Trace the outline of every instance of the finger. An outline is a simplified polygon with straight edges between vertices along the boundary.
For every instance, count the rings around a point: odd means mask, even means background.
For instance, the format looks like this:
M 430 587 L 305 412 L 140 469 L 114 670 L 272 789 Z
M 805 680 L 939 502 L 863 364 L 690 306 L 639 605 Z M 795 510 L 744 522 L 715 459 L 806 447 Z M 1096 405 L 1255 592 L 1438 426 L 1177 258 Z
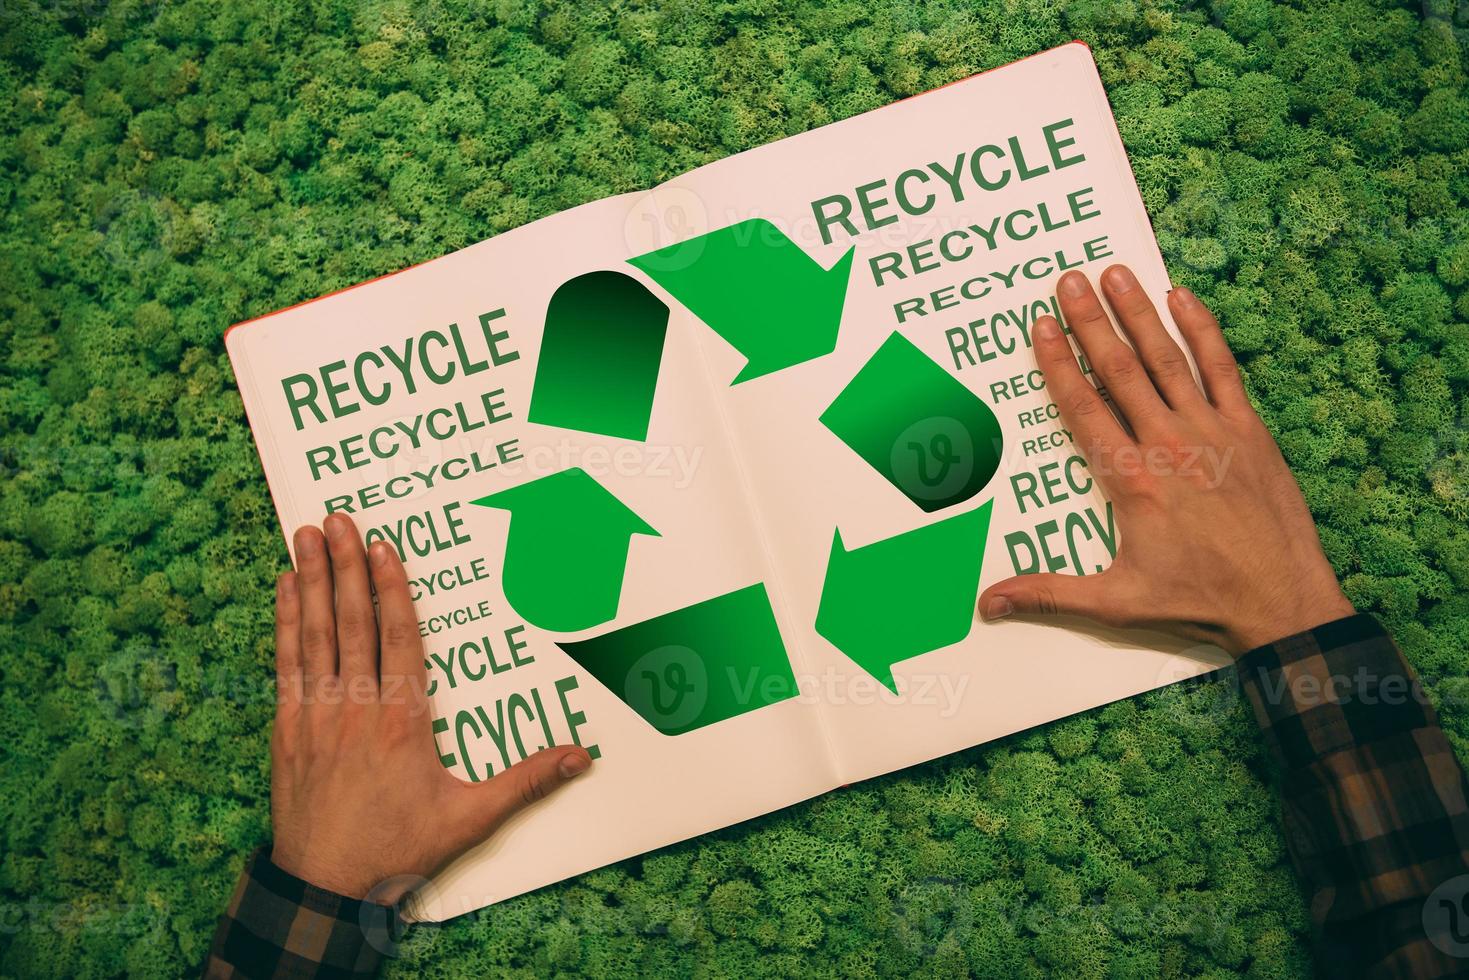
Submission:
M 276 589 L 275 633 L 278 718 L 286 715 L 288 707 L 292 713 L 299 708 L 301 701 L 302 650 L 301 645 L 301 604 L 296 572 L 289 571 L 278 576 Z
M 300 747 L 304 739 L 299 724 L 290 722 L 279 712 L 272 725 L 271 738 L 271 757 L 270 796 L 272 809 L 280 814 L 292 811 L 295 794 L 295 785 L 301 769 Z
M 1080 343 L 1082 352 L 1135 432 L 1155 422 L 1167 410 L 1136 354 L 1117 333 L 1086 277 L 1079 272 L 1071 271 L 1064 274 L 1058 282 L 1058 298 L 1065 321 Z
M 1185 354 L 1166 329 L 1154 305 L 1130 269 L 1121 265 L 1113 265 L 1104 272 L 1101 279 L 1104 294 L 1134 346 L 1156 388 L 1173 410 L 1193 408 L 1205 404 L 1204 396 L 1194 377 Z
M 1098 392 L 1082 373 L 1072 348 L 1053 317 L 1045 316 L 1037 319 L 1033 329 L 1034 352 L 1045 380 L 1048 393 L 1059 409 L 1063 421 L 1086 456 L 1094 465 L 1115 455 L 1119 447 L 1132 442 Z M 1108 472 L 1110 467 L 1096 466 L 1097 472 Z
M 321 529 L 306 525 L 297 531 L 294 538 L 297 564 L 297 578 L 301 601 L 301 641 L 303 653 L 303 673 L 307 684 L 314 686 L 324 677 L 335 675 L 337 668 L 337 653 L 332 573 Z
M 1047 616 L 1052 615 L 1076 615 L 1107 623 L 1117 622 L 1119 618 L 1116 597 L 1112 595 L 1111 583 L 1105 573 L 1082 576 L 1043 573 L 1017 576 L 998 583 L 985 590 L 979 601 L 979 613 L 988 622 L 1016 615 Z
M 518 812 L 532 805 L 587 770 L 593 761 L 586 750 L 576 746 L 543 749 L 482 784 L 465 784 L 457 822 L 459 828 L 473 843 L 492 833 Z
M 336 597 L 336 621 L 339 661 L 338 671 L 351 704 L 365 696 L 377 701 L 378 661 L 378 626 L 369 582 L 365 549 L 352 520 L 346 514 L 329 515 L 324 524 L 331 561 Z
M 369 553 L 372 579 L 377 593 L 381 656 L 381 691 L 385 702 L 417 706 L 424 702 L 427 680 L 422 641 L 405 568 L 396 550 L 384 541 L 373 543 Z
M 1227 343 L 1217 320 L 1204 304 L 1187 287 L 1176 287 L 1169 294 L 1168 301 L 1171 312 L 1198 365 L 1208 399 L 1224 414 L 1248 413 L 1254 414 L 1240 376 L 1238 364 Z

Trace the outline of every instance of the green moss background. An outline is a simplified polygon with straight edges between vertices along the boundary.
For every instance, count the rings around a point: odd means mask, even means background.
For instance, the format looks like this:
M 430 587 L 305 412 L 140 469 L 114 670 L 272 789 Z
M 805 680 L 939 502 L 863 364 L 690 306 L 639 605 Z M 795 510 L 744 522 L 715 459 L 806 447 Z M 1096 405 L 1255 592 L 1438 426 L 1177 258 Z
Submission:
M 1349 596 L 1386 619 L 1425 678 L 1457 747 L 1469 758 L 1469 440 L 1465 429 L 1469 371 L 1469 120 L 1463 3 L 1109 0 L 908 3 L 903 0 L 551 3 L 439 0 L 425 2 L 4 0 L 0 8 L 0 679 L 0 971 L 5 975 L 177 975 L 199 960 L 245 853 L 267 836 L 271 579 L 286 557 L 220 339 L 225 325 L 429 258 L 592 198 L 642 187 L 719 157 L 887 103 L 1079 36 L 1093 47 L 1172 273 L 1218 309 L 1258 403 L 1297 471 Z M 1143 696 L 610 868 L 412 937 L 400 975 L 829 975 L 1304 976 L 1309 968 L 1306 910 L 1285 854 L 1254 725 L 1226 677 Z

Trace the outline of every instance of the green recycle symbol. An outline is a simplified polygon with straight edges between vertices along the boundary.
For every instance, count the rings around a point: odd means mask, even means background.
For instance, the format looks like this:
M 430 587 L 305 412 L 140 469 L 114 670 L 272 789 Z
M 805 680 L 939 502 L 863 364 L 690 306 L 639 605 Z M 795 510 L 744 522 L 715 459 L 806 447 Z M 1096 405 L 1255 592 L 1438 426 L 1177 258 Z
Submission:
M 798 688 L 765 586 L 756 584 L 587 639 L 559 642 L 562 649 L 659 732 L 675 736 L 793 697 Z M 767 220 L 753 218 L 628 260 L 746 358 L 734 386 L 825 355 L 835 350 L 854 248 L 826 270 Z M 815 625 L 817 632 L 895 694 L 892 664 L 960 642 L 972 627 L 992 500 L 978 507 L 861 547 L 848 549 L 838 528 L 834 534 Z M 981 493 L 998 468 L 1003 442 L 998 422 L 986 403 L 895 331 L 885 340 L 820 417 L 821 423 L 925 514 L 956 507 Z M 597 271 L 569 279 L 551 297 L 528 417 L 533 422 L 640 442 L 647 436 L 669 317 L 668 307 L 640 281 L 620 271 Z M 659 532 L 583 470 L 574 467 L 471 502 L 512 514 L 502 575 L 506 598 L 526 622 L 552 632 L 579 632 L 615 619 L 632 535 Z

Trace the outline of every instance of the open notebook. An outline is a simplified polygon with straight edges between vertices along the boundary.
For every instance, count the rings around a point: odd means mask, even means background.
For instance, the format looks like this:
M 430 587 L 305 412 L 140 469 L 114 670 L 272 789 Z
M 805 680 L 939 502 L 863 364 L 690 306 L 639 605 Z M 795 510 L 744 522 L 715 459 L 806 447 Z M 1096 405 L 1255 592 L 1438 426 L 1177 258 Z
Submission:
M 591 772 L 448 868 L 418 897 L 417 916 L 439 920 L 849 784 L 1210 670 L 1225 661 L 1217 651 L 1074 623 L 978 622 L 973 609 L 982 586 L 1037 569 L 1092 575 L 1106 566 L 1117 543 L 1111 512 L 1048 399 L 1028 344 L 1032 318 L 1053 308 L 1058 273 L 1126 261 L 1158 301 L 1168 281 L 1089 50 L 1077 42 L 830 126 L 730 157 L 643 192 L 586 204 L 424 264 L 230 329 L 226 342 L 285 533 L 348 509 L 367 536 L 397 545 L 415 582 L 440 761 L 462 779 L 485 779 L 546 744 L 582 743 L 599 759 Z

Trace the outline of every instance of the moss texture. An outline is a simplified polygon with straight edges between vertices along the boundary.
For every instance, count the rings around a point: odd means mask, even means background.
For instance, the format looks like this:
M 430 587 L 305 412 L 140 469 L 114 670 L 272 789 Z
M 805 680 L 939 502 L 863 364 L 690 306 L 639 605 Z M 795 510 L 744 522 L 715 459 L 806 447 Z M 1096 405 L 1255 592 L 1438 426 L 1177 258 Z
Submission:
M 1218 309 L 1258 404 L 1296 470 L 1351 599 L 1385 618 L 1425 678 L 1462 753 L 1469 735 L 1469 437 L 1464 426 L 1469 377 L 1469 129 L 1462 3 L 1105 0 L 919 4 L 893 0 L 626 3 L 415 2 L 7 0 L 0 8 L 0 469 L 0 908 L 0 971 L 7 975 L 177 975 L 199 960 L 245 853 L 266 837 L 271 578 L 286 557 L 220 340 L 224 326 L 448 251 L 589 199 L 630 189 L 1079 37 L 1092 44 L 1172 273 Z M 1308 968 L 1305 907 L 1285 855 L 1254 725 L 1225 679 L 1146 695 L 610 868 L 412 937 L 401 975 L 833 975 L 1302 976 Z

